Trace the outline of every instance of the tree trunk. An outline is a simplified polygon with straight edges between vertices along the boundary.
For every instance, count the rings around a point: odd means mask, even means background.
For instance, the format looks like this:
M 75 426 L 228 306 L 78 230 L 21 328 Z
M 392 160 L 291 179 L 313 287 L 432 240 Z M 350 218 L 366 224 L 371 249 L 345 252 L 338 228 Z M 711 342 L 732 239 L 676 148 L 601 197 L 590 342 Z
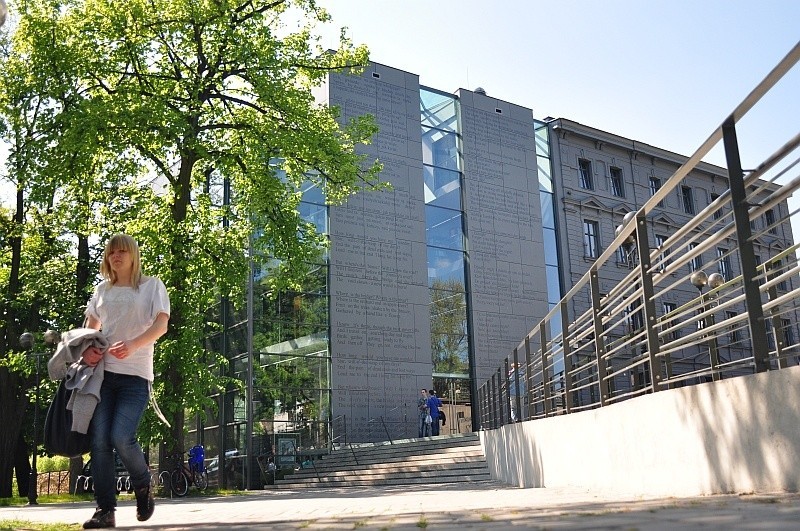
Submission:
M 0 498 L 8 498 L 13 496 L 12 487 L 14 457 L 24 416 L 19 413 L 26 410 L 26 404 L 21 388 L 22 381 L 17 373 L 13 373 L 3 366 L 0 370 L 0 424 L 3 428 L 0 432 Z M 21 235 L 24 222 L 24 198 L 23 191 L 20 187 L 17 191 L 17 204 L 14 218 L 15 232 L 9 239 L 11 250 L 11 265 L 5 298 L 6 302 L 3 318 L 5 325 L 0 336 L 0 355 L 4 356 L 12 349 L 18 349 L 20 329 L 18 323 L 22 320 L 13 302 L 17 300 L 20 290 L 20 272 L 22 241 Z

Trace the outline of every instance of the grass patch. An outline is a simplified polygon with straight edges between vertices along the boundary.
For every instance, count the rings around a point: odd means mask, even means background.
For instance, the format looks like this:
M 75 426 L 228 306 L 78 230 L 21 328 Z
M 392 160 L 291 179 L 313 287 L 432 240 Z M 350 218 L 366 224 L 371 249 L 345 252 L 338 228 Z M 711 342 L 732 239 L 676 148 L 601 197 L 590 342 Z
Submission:
M 481 514 L 480 519 L 482 520 L 480 521 L 486 522 L 493 521 L 493 518 L 489 515 L 485 514 Z
M 360 521 L 358 521 L 354 522 L 353 528 L 356 529 L 367 526 L 367 522 L 362 520 Z
M 61 494 L 39 495 L 36 501 L 40 504 L 70 503 L 77 502 L 89 501 L 93 500 L 93 494 L 84 494 L 72 495 L 64 493 L 66 494 Z M 23 506 L 28 504 L 28 500 L 27 497 L 13 497 L 11 498 L 0 498 L 0 506 L 4 507 L 13 506 Z
M 0 520 L 0 531 L 13 531 L 17 530 L 36 531 L 76 531 L 82 528 L 80 524 L 37 523 L 23 520 Z
M 424 515 L 419 517 L 420 518 L 416 525 L 419 528 L 423 529 L 427 528 L 428 524 L 428 522 Z

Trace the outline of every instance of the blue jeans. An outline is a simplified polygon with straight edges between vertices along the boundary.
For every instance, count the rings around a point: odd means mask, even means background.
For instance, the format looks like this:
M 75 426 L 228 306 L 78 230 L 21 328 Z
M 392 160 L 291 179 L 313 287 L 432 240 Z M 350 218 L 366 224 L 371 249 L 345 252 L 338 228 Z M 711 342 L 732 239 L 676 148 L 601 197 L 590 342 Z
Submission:
M 425 421 L 427 413 L 421 414 L 419 416 L 418 437 L 427 437 L 431 435 L 431 425 L 426 423 Z
M 151 479 L 149 469 L 136 436 L 138 426 L 149 399 L 149 386 L 147 380 L 137 376 L 125 375 L 106 371 L 100 393 L 101 399 L 96 408 L 91 423 L 91 470 L 97 506 L 103 509 L 116 508 L 116 475 L 113 448 L 116 450 L 130 477 L 132 486 L 136 488 L 148 485 Z

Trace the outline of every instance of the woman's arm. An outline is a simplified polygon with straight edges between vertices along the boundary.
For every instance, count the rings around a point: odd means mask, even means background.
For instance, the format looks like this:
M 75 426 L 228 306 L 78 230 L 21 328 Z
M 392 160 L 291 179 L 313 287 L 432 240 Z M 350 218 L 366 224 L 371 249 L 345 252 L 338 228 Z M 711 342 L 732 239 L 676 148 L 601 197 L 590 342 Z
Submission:
M 154 343 L 167 332 L 169 316 L 165 313 L 161 312 L 157 316 L 152 325 L 144 332 L 135 338 L 115 343 L 109 347 L 108 352 L 119 359 L 124 359 L 131 353 L 146 345 Z

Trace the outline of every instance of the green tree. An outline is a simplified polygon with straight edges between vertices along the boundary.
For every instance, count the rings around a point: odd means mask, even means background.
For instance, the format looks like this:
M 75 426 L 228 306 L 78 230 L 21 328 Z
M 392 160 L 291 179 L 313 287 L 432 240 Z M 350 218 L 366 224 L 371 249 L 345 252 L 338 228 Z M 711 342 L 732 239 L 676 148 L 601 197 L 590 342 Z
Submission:
M 329 202 L 339 202 L 358 189 L 375 185 L 380 166 L 356 154 L 356 145 L 368 142 L 377 129 L 370 116 L 339 123 L 337 110 L 316 104 L 310 89 L 322 83 L 328 72 L 366 65 L 368 58 L 365 47 L 354 47 L 343 32 L 338 51 L 322 51 L 314 34 L 316 24 L 329 22 L 329 15 L 312 0 L 259 1 L 255 0 L 29 0 L 16 5 L 20 23 L 13 33 L 6 63 L 29 66 L 15 77 L 5 75 L 0 90 L 41 97 L 40 114 L 48 145 L 36 152 L 37 182 L 48 182 L 61 200 L 68 198 L 74 217 L 69 238 L 84 261 L 90 235 L 102 240 L 114 231 L 127 231 L 140 241 L 148 273 L 160 276 L 167 286 L 172 300 L 170 332 L 159 344 L 156 356 L 156 394 L 173 427 L 169 434 L 147 413 L 144 438 L 169 441 L 170 451 L 183 449 L 185 415 L 203 410 L 218 381 L 207 367 L 202 344 L 205 311 L 223 296 L 240 302 L 247 274 L 246 259 L 251 245 L 256 255 L 280 258 L 279 273 L 270 277 L 274 290 L 295 284 L 324 241 L 298 214 L 299 186 L 306 179 L 324 182 Z M 220 204 L 213 190 L 225 178 L 234 190 L 230 204 Z M 20 112 L 20 98 L 3 107 L 6 117 Z M 76 153 L 69 173 L 55 169 L 71 155 Z
M 468 374 L 469 370 L 467 351 L 467 317 L 463 282 L 456 280 L 435 280 L 431 287 L 431 349 L 434 372 L 445 373 L 459 373 Z

